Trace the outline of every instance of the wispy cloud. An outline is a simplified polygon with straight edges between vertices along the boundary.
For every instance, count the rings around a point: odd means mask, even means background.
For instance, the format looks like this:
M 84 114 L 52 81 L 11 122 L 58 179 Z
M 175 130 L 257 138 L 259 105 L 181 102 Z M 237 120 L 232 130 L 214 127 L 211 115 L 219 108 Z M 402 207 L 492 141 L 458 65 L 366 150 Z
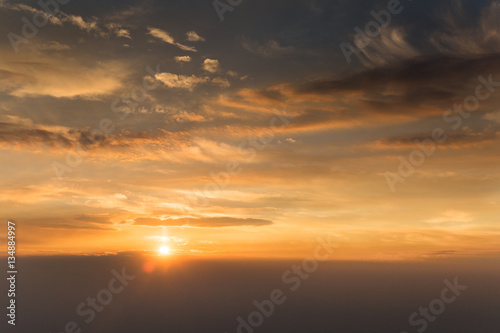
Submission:
M 20 149 L 28 147 L 37 148 L 41 146 L 46 146 L 52 148 L 64 148 L 68 149 L 73 147 L 73 141 L 69 133 L 69 130 L 63 130 L 59 128 L 49 127 L 34 125 L 30 122 L 22 121 L 18 117 L 6 116 L 7 119 L 0 121 L 0 145 L 4 148 L 14 147 Z
M 288 54 L 292 53 L 296 50 L 290 46 L 286 47 L 282 46 L 278 41 L 274 40 L 270 40 L 264 44 L 260 44 L 256 41 L 251 40 L 247 38 L 242 38 L 241 43 L 242 47 L 248 51 L 259 55 L 266 58 L 270 58 L 279 57 Z
M 33 123 L 30 119 L 21 118 L 16 116 L 6 115 L 0 118 L 0 145 L 3 149 L 43 151 L 45 149 L 68 151 L 81 151 L 96 154 L 104 153 L 110 156 L 125 158 L 128 153 L 133 158 L 140 156 L 151 156 L 159 151 L 164 151 L 190 146 L 186 139 L 186 133 L 174 133 L 163 130 L 149 131 L 123 131 L 113 134 L 103 134 L 97 135 L 87 128 L 73 128 Z M 197 117 L 193 114 L 185 114 L 183 119 L 187 121 L 200 121 L 204 118 Z
M 173 37 L 167 32 L 163 30 L 156 28 L 152 27 L 148 27 L 148 33 L 152 36 L 161 40 L 166 43 L 177 46 L 178 47 L 182 50 L 185 51 L 197 52 L 196 48 L 190 46 L 184 45 L 175 41 Z
M 500 52 L 500 1 L 494 1 L 481 11 L 480 17 L 473 24 L 469 24 L 470 18 L 463 8 L 461 0 L 457 0 L 453 2 L 454 6 L 447 6 L 446 9 L 437 15 L 437 20 L 444 24 L 444 29 L 433 33 L 429 39 L 430 43 L 436 47 L 441 53 L 456 55 L 485 54 L 489 53 Z
M 59 9 L 55 15 L 48 15 L 43 11 L 25 4 L 11 4 L 4 2 L 2 2 L 0 7 L 9 10 L 22 11 L 35 14 L 38 13 L 47 17 L 50 23 L 57 26 L 62 26 L 65 22 L 76 27 L 85 32 L 101 37 L 108 37 L 112 35 L 119 37 L 131 38 L 129 31 L 116 22 L 109 22 L 105 24 L 103 21 L 95 17 L 86 19 L 81 16 L 77 15 L 68 14 Z
M 356 55 L 365 66 L 372 68 L 392 64 L 414 58 L 419 55 L 419 52 L 411 46 L 407 39 L 405 31 L 400 27 L 382 27 L 380 30 L 380 36 L 371 40 L 369 45 L 361 49 L 361 53 L 355 53 Z
M 98 64 L 88 65 L 74 58 L 56 54 L 46 55 L 30 52 L 24 52 L 14 56 L 11 52 L 0 52 L 2 56 L 0 67 L 3 71 L 0 75 L 0 80 L 6 80 L 0 91 L 4 91 L 13 96 L 21 97 L 28 96 L 51 96 L 61 98 L 92 98 L 111 94 L 121 87 L 123 79 L 128 75 L 128 71 L 123 63 L 115 61 L 103 61 Z M 58 43 L 49 43 L 41 47 L 60 50 L 66 49 L 65 45 Z

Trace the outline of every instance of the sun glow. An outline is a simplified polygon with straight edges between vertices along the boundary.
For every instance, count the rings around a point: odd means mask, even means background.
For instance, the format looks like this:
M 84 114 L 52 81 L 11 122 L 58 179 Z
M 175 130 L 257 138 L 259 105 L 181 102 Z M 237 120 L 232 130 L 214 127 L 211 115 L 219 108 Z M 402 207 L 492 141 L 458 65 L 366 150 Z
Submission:
M 171 249 L 169 247 L 165 246 L 161 246 L 158 250 L 159 254 L 162 255 L 167 255 L 171 254 Z

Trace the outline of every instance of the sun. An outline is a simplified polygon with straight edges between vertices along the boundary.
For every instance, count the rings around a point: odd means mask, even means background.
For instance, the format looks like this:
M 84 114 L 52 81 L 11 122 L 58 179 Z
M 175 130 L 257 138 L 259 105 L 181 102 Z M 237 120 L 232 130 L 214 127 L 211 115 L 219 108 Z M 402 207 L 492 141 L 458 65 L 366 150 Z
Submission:
M 169 247 L 165 246 L 161 246 L 158 250 L 159 254 L 162 255 L 167 255 L 171 254 L 171 249 Z

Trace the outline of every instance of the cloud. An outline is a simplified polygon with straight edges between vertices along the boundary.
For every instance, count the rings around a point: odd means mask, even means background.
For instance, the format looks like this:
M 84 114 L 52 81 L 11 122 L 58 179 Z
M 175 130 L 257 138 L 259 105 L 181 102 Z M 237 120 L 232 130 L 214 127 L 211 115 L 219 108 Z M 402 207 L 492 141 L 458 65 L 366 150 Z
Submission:
M 74 15 L 70 15 L 60 12 L 59 18 L 63 23 L 67 22 L 88 33 L 92 33 L 97 36 L 105 38 L 108 38 L 113 35 L 120 37 L 131 39 L 130 31 L 122 27 L 120 24 L 113 22 L 108 23 L 103 26 L 101 26 L 98 19 L 94 17 L 87 20 L 80 16 Z
M 166 73 L 160 73 L 155 75 L 155 78 L 160 81 L 166 86 L 170 88 L 177 88 L 186 89 L 192 91 L 198 84 L 207 82 L 210 80 L 206 77 L 198 77 L 194 75 L 190 76 L 180 75 L 164 72 Z
M 0 91 L 4 91 L 13 96 L 19 97 L 34 96 L 50 96 L 60 98 L 93 98 L 110 94 L 122 87 L 122 82 L 128 74 L 127 68 L 123 63 L 116 61 L 102 61 L 98 63 L 89 64 L 81 62 L 71 57 L 56 54 L 44 55 L 34 52 L 25 52 L 15 55 L 8 52 L 0 52 L 0 80 L 6 80 L 4 85 L 0 86 Z M 63 44 L 48 44 L 52 48 L 64 49 Z
M 161 40 L 169 44 L 174 45 L 185 51 L 197 52 L 197 50 L 193 47 L 187 46 L 177 42 L 175 42 L 174 38 L 167 32 L 157 28 L 149 27 L 148 28 L 148 33 L 152 36 Z
M 26 124 L 11 122 L 2 122 L 0 124 L 0 145 L 5 148 L 5 146 L 13 146 L 18 148 L 27 147 L 25 146 L 34 147 L 45 146 L 53 148 L 70 148 L 73 146 L 73 142 L 67 132 L 43 128 L 42 126 L 34 126 Z
M 155 78 L 164 84 L 166 87 L 173 88 L 187 89 L 187 90 L 191 91 L 200 84 L 206 83 L 210 83 L 225 88 L 230 86 L 230 82 L 225 79 L 217 77 L 218 78 L 211 79 L 207 77 L 199 77 L 194 75 L 188 76 L 164 72 L 164 73 L 155 74 Z
M 132 39 L 131 34 L 130 36 L 130 31 L 122 27 L 119 24 L 115 23 L 110 23 L 106 25 L 107 28 L 114 33 L 117 37 L 121 37 L 125 38 Z
M 370 67 L 382 66 L 414 58 L 420 53 L 412 47 L 407 40 L 406 32 L 400 27 L 382 27 L 380 30 L 380 36 L 373 38 L 367 46 L 361 49 L 361 53 L 354 53 L 365 66 Z
M 62 51 L 71 49 L 72 48 L 68 45 L 54 41 L 50 41 L 50 42 L 42 44 L 37 44 L 36 47 L 39 50 Z
M 280 43 L 274 40 L 269 40 L 266 44 L 262 45 L 255 41 L 250 40 L 246 38 L 242 38 L 241 44 L 244 49 L 251 52 L 259 55 L 263 57 L 268 58 L 279 57 L 288 54 L 292 53 L 296 50 L 292 47 L 284 47 L 280 45 Z
M 186 111 L 182 111 L 178 113 L 171 116 L 175 121 L 180 123 L 187 122 L 200 122 L 207 121 L 207 120 L 203 115 L 192 113 L 190 113 Z
M 479 19 L 471 25 L 473 18 L 464 10 L 461 0 L 455 0 L 446 3 L 445 8 L 436 15 L 436 23 L 442 27 L 438 30 L 430 33 L 424 39 L 441 54 L 455 56 L 485 55 L 500 52 L 500 1 L 494 1 L 482 10 Z M 383 66 L 415 58 L 424 54 L 409 43 L 406 30 L 402 27 L 392 25 L 379 28 L 380 35 L 370 39 L 368 44 L 364 47 L 360 47 L 360 52 L 355 54 L 363 65 L 371 68 Z
M 48 148 L 54 150 L 81 151 L 85 153 L 90 151 L 94 154 L 101 154 L 111 157 L 119 157 L 124 159 L 147 158 L 158 158 L 158 153 L 163 153 L 170 150 L 179 150 L 190 145 L 186 140 L 188 133 L 173 133 L 162 129 L 147 131 L 137 131 L 133 132 L 125 130 L 115 134 L 101 135 L 93 133 L 87 128 L 79 129 L 60 126 L 51 126 L 34 123 L 29 119 L 8 115 L 0 117 L 0 147 L 7 149 L 21 150 L 32 149 L 38 151 Z M 185 114 L 182 121 L 203 121 L 204 117 L 198 117 L 194 114 Z
M 9 115 L 0 116 L 0 145 L 4 148 L 24 149 L 28 147 L 36 149 L 44 148 L 61 149 L 71 150 L 76 148 L 79 143 L 83 149 L 87 149 L 94 145 L 100 145 L 95 143 L 96 136 L 86 129 L 76 129 L 60 126 L 36 124 L 30 119 Z
M 42 225 L 41 224 L 41 228 L 52 229 L 59 229 L 82 230 L 107 230 L 109 231 L 118 229 L 111 227 L 103 226 L 99 224 L 90 224 L 92 223 L 78 224 L 78 223 L 74 221 L 70 221 L 67 223 L 53 223 L 49 221 L 48 221 Z
M 213 73 L 217 72 L 220 68 L 220 66 L 219 61 L 215 59 L 210 59 L 208 58 L 204 60 L 202 67 L 205 71 L 212 73 Z
M 140 19 L 152 13 L 154 10 L 151 4 L 145 3 L 144 2 L 137 5 L 130 5 L 123 7 L 118 8 L 112 12 L 107 14 L 105 18 L 109 21 L 122 22 L 130 22 L 135 20 Z
M 192 60 L 190 56 L 177 56 L 173 59 L 175 59 L 175 61 L 180 63 L 183 62 L 190 62 Z
M 229 88 L 231 85 L 229 81 L 228 80 L 224 78 L 217 77 L 211 80 L 212 84 L 217 85 L 223 88 Z
M 174 45 L 176 45 L 176 44 L 172 36 L 171 36 L 166 32 L 160 29 L 149 27 L 148 26 L 149 34 L 167 43 Z
M 82 30 L 89 32 L 94 31 L 100 32 L 100 27 L 99 27 L 96 19 L 94 19 L 86 21 L 80 16 L 64 14 L 64 21 L 69 22 Z
M 38 57 L 42 52 L 41 51 L 57 52 L 62 51 L 67 51 L 73 49 L 70 45 L 56 41 L 49 41 L 47 42 L 40 39 L 34 39 L 28 43 L 23 46 L 27 52 L 32 52 L 34 57 L 36 53 Z
M 112 223 L 111 219 L 112 217 L 111 215 L 106 213 L 99 214 L 95 214 L 83 213 L 85 214 L 81 214 L 74 217 L 75 220 L 93 223 L 102 224 L 110 224 Z
M 500 1 L 495 1 L 491 2 L 488 7 L 483 9 L 477 22 L 472 25 L 468 22 L 470 19 L 462 6 L 462 1 L 457 0 L 453 2 L 454 6 L 447 6 L 446 11 L 439 16 L 438 20 L 444 24 L 444 31 L 440 31 L 433 33 L 428 40 L 441 52 L 445 54 L 459 55 L 476 54 L 484 54 L 500 52 Z
M 491 112 L 484 115 L 483 118 L 484 119 L 494 122 L 499 123 L 500 125 L 500 111 L 495 111 L 497 112 Z
M 491 143 L 495 141 L 498 133 L 491 130 L 487 130 L 480 132 L 476 132 L 465 128 L 461 133 L 447 133 L 445 142 L 439 143 L 439 149 L 451 148 L 456 149 L 460 149 L 468 147 L 478 146 Z M 419 148 L 419 145 L 425 146 L 430 149 L 431 149 L 426 143 L 429 139 L 429 135 L 408 135 L 406 136 L 400 136 L 381 139 L 369 145 L 370 148 L 386 149 L 412 149 Z
M 202 217 L 200 218 L 161 219 L 157 218 L 136 218 L 134 221 L 134 225 L 157 226 L 180 226 L 203 227 L 224 227 L 247 226 L 264 226 L 273 224 L 272 221 L 261 219 L 245 218 L 223 217 Z
M 369 69 L 340 78 L 332 79 L 318 79 L 303 85 L 295 90 L 295 94 L 303 94 L 307 96 L 332 96 L 345 101 L 346 95 L 352 106 L 363 105 L 365 109 L 383 113 L 407 113 L 410 109 L 414 116 L 416 113 L 429 114 L 440 114 L 447 109 L 452 107 L 454 103 L 462 103 L 465 96 L 472 94 L 478 83 L 477 78 L 479 74 L 498 73 L 499 69 L 500 54 L 492 54 L 479 57 L 465 58 L 444 56 L 424 57 L 400 62 L 384 67 Z
M 186 37 L 188 41 L 194 42 L 201 41 L 205 41 L 205 38 L 204 38 L 200 36 L 194 31 L 190 31 L 186 33 Z
M 469 223 L 473 221 L 473 217 L 469 213 L 461 211 L 457 211 L 449 210 L 451 211 L 446 211 L 440 216 L 423 221 L 427 223 L 443 225 L 449 225 L 453 226 L 458 224 Z
M 8 4 L 5 2 L 0 3 L 0 7 L 8 10 L 21 11 L 32 13 L 39 13 L 47 17 L 49 22 L 54 25 L 61 26 L 65 23 L 71 24 L 79 29 L 88 33 L 92 33 L 97 36 L 102 37 L 109 37 L 114 34 L 118 37 L 131 38 L 129 31 L 121 27 L 119 24 L 111 22 L 105 25 L 105 30 L 101 25 L 100 27 L 99 19 L 95 17 L 89 19 L 85 19 L 81 16 L 68 14 L 60 10 L 54 15 L 48 15 L 42 10 L 23 4 Z
M 48 17 L 48 22 L 55 25 L 61 26 L 63 23 L 61 19 L 62 18 L 66 16 L 66 14 L 65 14 L 60 11 L 59 12 L 57 16 L 51 15 L 46 15 L 45 12 L 44 12 L 40 10 L 24 4 L 12 4 L 5 2 L 7 1 L 4 1 L 0 2 L 0 8 L 7 10 L 18 11 L 22 11 L 27 12 L 31 14 L 39 13 L 46 17 Z
M 284 131 L 291 132 L 324 129 L 367 127 L 414 122 L 425 117 L 434 116 L 442 118 L 443 113 L 455 104 L 462 104 L 466 96 L 473 94 L 479 82 L 477 76 L 481 74 L 486 78 L 489 73 L 493 73 L 493 81 L 498 82 L 500 53 L 482 56 L 468 57 L 434 56 L 395 62 L 387 66 L 347 72 L 330 78 L 321 77 L 300 83 L 280 83 L 266 88 L 250 89 L 242 89 L 232 94 L 221 95 L 214 103 L 214 109 L 237 113 L 240 118 L 250 113 L 271 114 L 273 109 L 282 109 L 286 103 L 288 111 L 296 117 Z M 492 95 L 489 99 L 481 102 L 481 108 L 495 107 L 498 99 Z

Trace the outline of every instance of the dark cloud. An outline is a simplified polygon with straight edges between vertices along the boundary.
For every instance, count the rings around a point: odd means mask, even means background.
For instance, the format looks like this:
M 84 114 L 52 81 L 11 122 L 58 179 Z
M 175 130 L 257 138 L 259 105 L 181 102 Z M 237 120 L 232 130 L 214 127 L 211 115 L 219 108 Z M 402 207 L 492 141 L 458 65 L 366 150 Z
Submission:
M 295 94 L 315 94 L 319 95 L 332 94 L 340 94 L 354 92 L 360 93 L 363 102 L 379 110 L 399 110 L 400 106 L 414 107 L 428 104 L 437 106 L 448 107 L 458 98 L 462 98 L 474 92 L 470 90 L 470 86 L 476 83 L 479 75 L 487 76 L 492 73 L 500 73 L 500 53 L 466 58 L 442 56 L 426 57 L 404 62 L 389 66 L 366 70 L 337 79 L 318 79 L 296 88 Z
M 64 148 L 72 148 L 72 140 L 63 133 L 59 133 L 34 127 L 11 123 L 4 122 L 0 122 L 0 143 L 4 143 L 12 145 L 18 145 L 37 146 L 42 145 L 53 148 L 61 147 Z
M 476 145 L 493 142 L 496 138 L 497 132 L 493 130 L 487 130 L 480 132 L 474 132 L 469 130 L 465 130 L 458 133 L 451 133 L 447 134 L 445 142 L 439 143 L 439 146 L 446 146 L 463 147 L 471 145 Z M 416 146 L 416 142 L 423 142 L 431 138 L 427 135 L 410 135 L 406 136 L 393 137 L 382 139 L 377 141 L 378 144 L 384 147 L 399 147 Z
M 188 144 L 185 133 L 174 133 L 161 129 L 149 131 L 123 131 L 117 134 L 107 134 L 99 133 L 88 128 L 80 129 L 68 129 L 34 124 L 24 121 L 15 121 L 13 122 L 0 122 L 0 144 L 16 147 L 49 148 L 58 148 L 71 150 L 76 149 L 90 150 L 98 148 L 102 149 L 125 148 L 131 148 L 139 146 L 153 145 L 160 145 L 164 148 L 179 148 L 180 146 Z

